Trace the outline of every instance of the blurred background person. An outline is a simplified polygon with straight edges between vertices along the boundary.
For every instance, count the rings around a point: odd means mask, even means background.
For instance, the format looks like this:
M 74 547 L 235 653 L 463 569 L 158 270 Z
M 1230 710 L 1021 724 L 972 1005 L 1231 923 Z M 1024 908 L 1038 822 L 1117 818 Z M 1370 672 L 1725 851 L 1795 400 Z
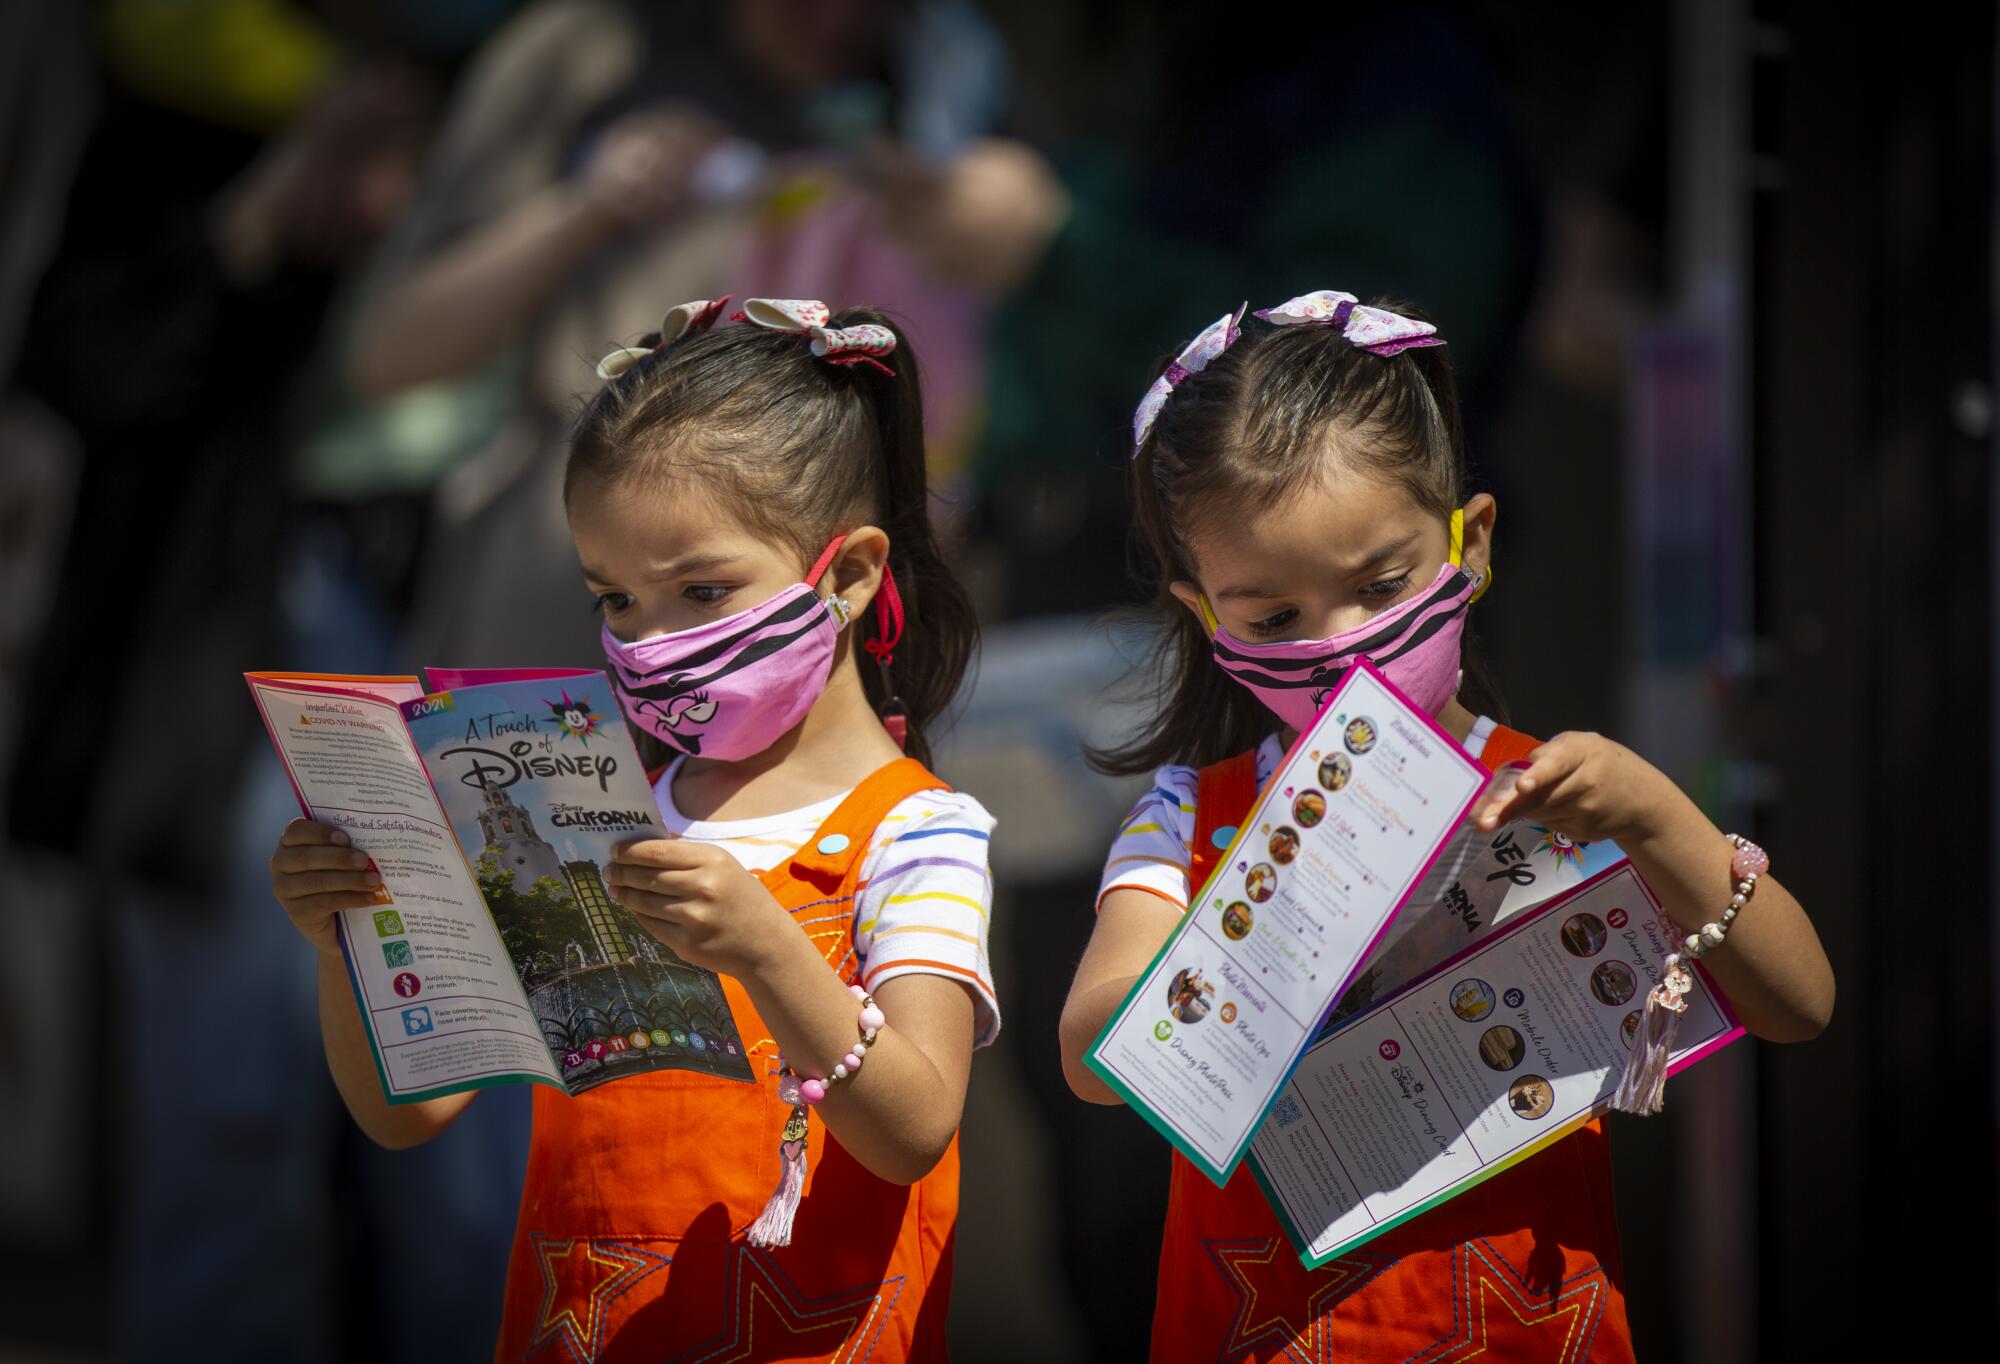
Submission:
M 144 1134 L 106 1149 L 120 1190 L 93 1320 L 110 1325 L 130 1358 L 350 1358 L 379 1329 L 417 1349 L 461 1339 L 447 1318 L 498 1309 L 464 1297 L 457 1273 L 409 1235 L 505 1239 L 508 1217 L 455 1197 L 448 1166 L 388 1165 L 354 1138 L 319 1067 L 299 1064 L 315 1027 L 309 975 L 268 922 L 268 874 L 231 856 L 230 826 L 267 785 L 268 758 L 245 765 L 255 733 L 211 685 L 255 656 L 313 657 L 315 639 L 335 638 L 345 667 L 387 659 L 379 623 L 299 596 L 330 574 L 348 574 L 356 502 L 329 495 L 322 476 L 295 477 L 294 455 L 321 424 L 319 340 L 347 279 L 406 205 L 452 59 L 453 17 L 412 7 L 406 28 L 361 4 L 310 11 L 277 3 L 102 5 L 75 49 L 21 46 L 101 73 L 101 103 L 58 207 L 64 233 L 39 282 L 17 378 L 74 435 L 74 517 L 62 538 L 65 589 L 115 608 L 49 613 L 27 683 L 52 699 L 34 726 L 74 724 L 88 760 L 74 771 L 28 750 L 11 767 L 10 831 L 47 852 L 88 859 L 90 948 L 29 1045 L 75 1064 L 81 1028 L 100 1026 L 124 1058 L 120 1088 L 88 1095 L 110 1130 Z M 116 1019 L 86 1024 L 75 1007 L 81 981 L 121 1000 Z M 173 782 L 173 818 L 155 818 L 157 787 L 138 772 Z M 88 837 L 106 827 L 132 831 L 107 849 Z
M 589 357 L 656 327 L 664 308 L 686 297 L 759 296 L 865 300 L 900 316 L 927 362 L 927 432 L 943 484 L 960 464 L 979 415 L 983 318 L 973 298 L 928 276 L 878 221 L 862 150 L 887 143 L 914 160 L 942 160 L 997 119 L 1006 83 L 1005 55 L 982 17 L 959 0 L 903 5 L 884 0 L 739 0 L 723 6 L 675 0 L 542 0 L 525 8 L 481 53 L 458 90 L 416 199 L 384 253 L 348 348 L 347 368 L 358 390 L 377 396 L 499 365 L 516 366 L 510 402 L 491 441 L 442 486 L 407 642 L 411 657 L 475 666 L 532 656 L 553 663 L 593 663 L 599 651 L 557 497 L 563 435 L 581 396 L 597 385 Z

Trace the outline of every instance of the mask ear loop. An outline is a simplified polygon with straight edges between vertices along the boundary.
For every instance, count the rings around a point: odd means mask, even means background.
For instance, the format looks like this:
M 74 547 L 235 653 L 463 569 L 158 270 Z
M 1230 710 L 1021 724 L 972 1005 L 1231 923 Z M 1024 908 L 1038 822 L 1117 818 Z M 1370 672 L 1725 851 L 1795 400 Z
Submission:
M 894 650 L 904 634 L 905 612 L 900 593 L 890 566 L 884 562 L 882 583 L 875 599 L 877 622 L 876 638 L 863 641 L 863 648 L 873 656 L 880 665 L 885 703 L 881 718 L 884 727 L 900 749 L 907 750 L 908 720 L 905 706 L 895 690 L 891 669 Z
M 905 608 L 891 568 L 885 562 L 882 582 L 875 598 L 877 623 L 876 638 L 863 640 L 862 647 L 879 663 L 883 682 L 883 693 L 887 699 L 881 717 L 884 728 L 901 749 L 907 747 L 908 724 L 906 708 L 894 688 L 891 670 L 894 650 L 901 640 L 905 626 Z M 815 589 L 845 542 L 846 535 L 834 537 L 803 579 Z M 849 617 L 849 609 L 839 597 L 831 597 L 828 602 L 840 601 L 840 607 L 828 606 L 837 622 L 844 627 Z
M 834 536 L 818 558 L 801 580 L 817 591 L 821 579 L 845 542 L 846 535 Z
M 1215 636 L 1219 630 L 1219 622 L 1209 602 L 1204 593 L 1199 593 L 1198 598 L 1201 618 L 1211 638 Z
M 1462 568 L 1464 514 L 1462 509 L 1453 509 L 1449 520 L 1450 562 L 1453 566 Z M 1495 576 L 1493 566 L 1489 563 L 1468 604 L 1476 603 L 1491 587 Z

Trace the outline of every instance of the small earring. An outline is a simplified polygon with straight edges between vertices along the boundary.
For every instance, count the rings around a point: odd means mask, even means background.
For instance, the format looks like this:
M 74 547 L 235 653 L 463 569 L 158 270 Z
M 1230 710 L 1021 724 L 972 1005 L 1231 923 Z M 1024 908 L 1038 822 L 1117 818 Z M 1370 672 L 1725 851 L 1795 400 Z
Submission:
M 853 608 L 847 600 L 837 595 L 830 595 L 826 600 L 827 608 L 839 627 L 844 628 L 850 621 Z

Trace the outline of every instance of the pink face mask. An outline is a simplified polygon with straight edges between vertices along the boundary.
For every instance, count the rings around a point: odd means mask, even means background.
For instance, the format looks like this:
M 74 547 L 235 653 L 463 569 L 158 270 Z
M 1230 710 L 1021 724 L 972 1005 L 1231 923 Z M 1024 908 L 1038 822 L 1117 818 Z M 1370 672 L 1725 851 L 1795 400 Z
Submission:
M 1490 575 L 1474 575 L 1459 566 L 1455 535 L 1453 557 L 1422 593 L 1348 631 L 1321 640 L 1250 644 L 1229 635 L 1210 615 L 1214 656 L 1219 666 L 1253 693 L 1292 730 L 1302 732 L 1312 724 L 1333 688 L 1357 658 L 1366 657 L 1410 701 L 1432 715 L 1438 714 L 1455 694 L 1460 670 L 1460 645 L 1467 609 L 1490 581 Z
M 817 583 L 845 539 L 834 538 L 803 580 L 754 607 L 701 626 L 631 642 L 619 641 L 605 625 L 601 638 L 627 718 L 679 753 L 731 762 L 761 752 L 804 719 L 823 692 L 829 679 L 836 638 L 846 623 L 844 603 L 818 596 Z M 885 664 L 896 639 L 888 632 L 892 620 L 899 635 L 902 612 L 887 568 L 877 600 L 881 630 L 867 645 Z

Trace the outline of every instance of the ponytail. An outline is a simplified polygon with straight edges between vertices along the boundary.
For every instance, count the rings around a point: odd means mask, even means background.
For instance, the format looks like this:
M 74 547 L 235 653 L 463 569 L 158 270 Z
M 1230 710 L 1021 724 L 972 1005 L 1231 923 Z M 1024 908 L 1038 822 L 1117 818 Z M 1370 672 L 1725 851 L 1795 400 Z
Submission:
M 833 327 L 875 324 L 897 332 L 897 348 L 886 360 L 893 376 L 866 365 L 850 367 L 856 379 L 867 392 L 875 415 L 879 523 L 890 539 L 889 565 L 900 593 L 904 619 L 902 634 L 881 667 L 862 664 L 864 688 L 877 713 L 889 717 L 900 711 L 907 726 L 906 752 L 929 764 L 931 730 L 952 701 L 970 667 L 978 643 L 978 623 L 968 596 L 945 560 L 931 519 L 919 371 L 916 355 L 895 323 L 873 308 L 849 308 L 834 316 Z M 882 644 L 879 612 L 862 612 L 863 645 Z

